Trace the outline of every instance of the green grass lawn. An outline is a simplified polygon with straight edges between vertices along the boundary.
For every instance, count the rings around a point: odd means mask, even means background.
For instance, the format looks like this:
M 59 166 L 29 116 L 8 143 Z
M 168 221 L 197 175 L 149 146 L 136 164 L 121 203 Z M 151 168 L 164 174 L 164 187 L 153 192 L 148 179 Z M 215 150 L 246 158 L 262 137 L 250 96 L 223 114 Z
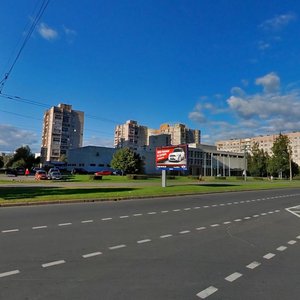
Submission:
M 300 188 L 300 181 L 277 180 L 271 181 L 251 180 L 250 177 L 248 181 L 236 180 L 233 178 L 221 180 L 210 178 L 210 181 L 205 180 L 200 182 L 197 180 L 182 176 L 167 180 L 167 188 L 161 188 L 161 178 L 151 178 L 144 180 L 131 180 L 126 177 L 116 176 L 106 176 L 101 180 L 92 181 L 88 175 L 77 175 L 64 182 L 58 182 L 53 185 L 52 181 L 41 182 L 29 181 L 24 186 L 24 182 L 11 181 L 14 186 L 0 184 L 0 205 L 24 202 L 28 203 L 43 202 L 48 201 L 52 202 L 80 200 L 117 200 L 133 198 L 179 195 L 236 191 L 262 189 L 285 188 Z

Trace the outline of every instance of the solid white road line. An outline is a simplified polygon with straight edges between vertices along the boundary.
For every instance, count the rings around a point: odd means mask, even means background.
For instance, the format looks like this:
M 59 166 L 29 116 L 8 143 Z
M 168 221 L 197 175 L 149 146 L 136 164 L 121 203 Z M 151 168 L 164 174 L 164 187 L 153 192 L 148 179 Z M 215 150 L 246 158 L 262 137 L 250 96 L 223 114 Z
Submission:
M 91 253 L 87 254 L 81 256 L 84 258 L 88 258 L 100 255 L 103 253 L 101 252 L 92 252 L 94 253 Z
M 147 242 L 151 242 L 151 239 L 143 239 L 145 240 L 141 240 L 137 241 L 138 244 L 147 243 Z
M 236 280 L 242 276 L 242 274 L 237 272 L 236 272 L 234 273 L 233 273 L 225 278 L 225 280 L 230 281 L 228 282 L 232 282 Z
M 66 263 L 65 260 L 59 260 L 57 261 L 50 262 L 48 263 L 42 264 L 42 267 L 45 268 L 58 265 Z
M 274 257 L 276 255 L 272 253 L 269 253 L 265 255 L 264 254 L 263 258 L 268 259 L 270 259 Z
M 202 291 L 198 293 L 197 294 L 198 297 L 202 299 L 204 299 L 216 292 L 218 291 L 218 288 L 214 287 L 215 286 L 211 286 Z
M 8 233 L 17 232 L 20 230 L 18 229 L 12 229 L 8 230 L 3 230 L 0 232 L 4 233 Z
M 71 223 L 62 223 L 58 224 L 58 226 L 69 226 L 73 224 Z
M 248 269 L 254 269 L 260 265 L 262 264 L 260 263 L 255 261 L 246 266 Z
M 294 240 L 291 240 L 287 243 L 290 245 L 293 245 L 298 242 Z
M 118 245 L 107 248 L 110 250 L 114 250 L 126 247 L 126 245 L 122 244 L 123 245 Z
M 284 251 L 288 248 L 285 246 L 281 246 L 276 249 L 278 251 Z
M 18 270 L 14 270 L 12 271 L 1 273 L 0 274 L 0 278 L 9 276 L 18 274 L 21 272 Z
M 43 229 L 48 227 L 46 226 L 36 226 L 31 228 L 34 230 L 39 229 Z

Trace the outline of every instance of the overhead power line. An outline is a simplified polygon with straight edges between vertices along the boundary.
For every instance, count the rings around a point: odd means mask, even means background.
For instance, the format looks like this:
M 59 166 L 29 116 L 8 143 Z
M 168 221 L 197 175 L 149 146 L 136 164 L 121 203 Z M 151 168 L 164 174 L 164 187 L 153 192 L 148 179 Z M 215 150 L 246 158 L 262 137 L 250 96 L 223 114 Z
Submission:
M 43 0 L 43 1 L 36 15 L 33 20 L 31 25 L 17 54 L 8 70 L 5 74 L 3 79 L 0 82 L 0 94 L 1 94 L 5 84 L 9 77 L 22 52 L 31 36 L 35 29 L 44 12 L 48 5 L 50 1 L 51 0 Z

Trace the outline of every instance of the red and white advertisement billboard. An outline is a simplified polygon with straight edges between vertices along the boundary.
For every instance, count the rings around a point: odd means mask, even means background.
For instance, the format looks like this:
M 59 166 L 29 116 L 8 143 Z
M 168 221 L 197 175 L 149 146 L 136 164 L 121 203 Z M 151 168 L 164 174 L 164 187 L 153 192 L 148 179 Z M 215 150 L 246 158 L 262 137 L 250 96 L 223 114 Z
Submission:
M 158 169 L 171 170 L 187 170 L 188 154 L 188 145 L 179 145 L 175 146 L 170 146 L 160 147 L 156 148 L 156 168 Z

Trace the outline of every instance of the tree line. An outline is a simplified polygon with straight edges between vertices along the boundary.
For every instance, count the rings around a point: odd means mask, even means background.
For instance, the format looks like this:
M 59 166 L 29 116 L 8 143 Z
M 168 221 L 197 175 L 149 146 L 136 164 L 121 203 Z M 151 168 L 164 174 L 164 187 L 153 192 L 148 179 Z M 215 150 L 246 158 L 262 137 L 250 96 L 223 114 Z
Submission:
M 259 148 L 259 144 L 257 142 L 252 145 L 250 152 L 247 156 L 247 170 L 251 176 L 257 177 L 276 176 L 283 178 L 287 178 L 299 174 L 299 167 L 292 159 L 292 151 L 289 138 L 286 135 L 280 134 L 275 140 L 271 149 L 273 155 L 270 155 L 262 149 Z

